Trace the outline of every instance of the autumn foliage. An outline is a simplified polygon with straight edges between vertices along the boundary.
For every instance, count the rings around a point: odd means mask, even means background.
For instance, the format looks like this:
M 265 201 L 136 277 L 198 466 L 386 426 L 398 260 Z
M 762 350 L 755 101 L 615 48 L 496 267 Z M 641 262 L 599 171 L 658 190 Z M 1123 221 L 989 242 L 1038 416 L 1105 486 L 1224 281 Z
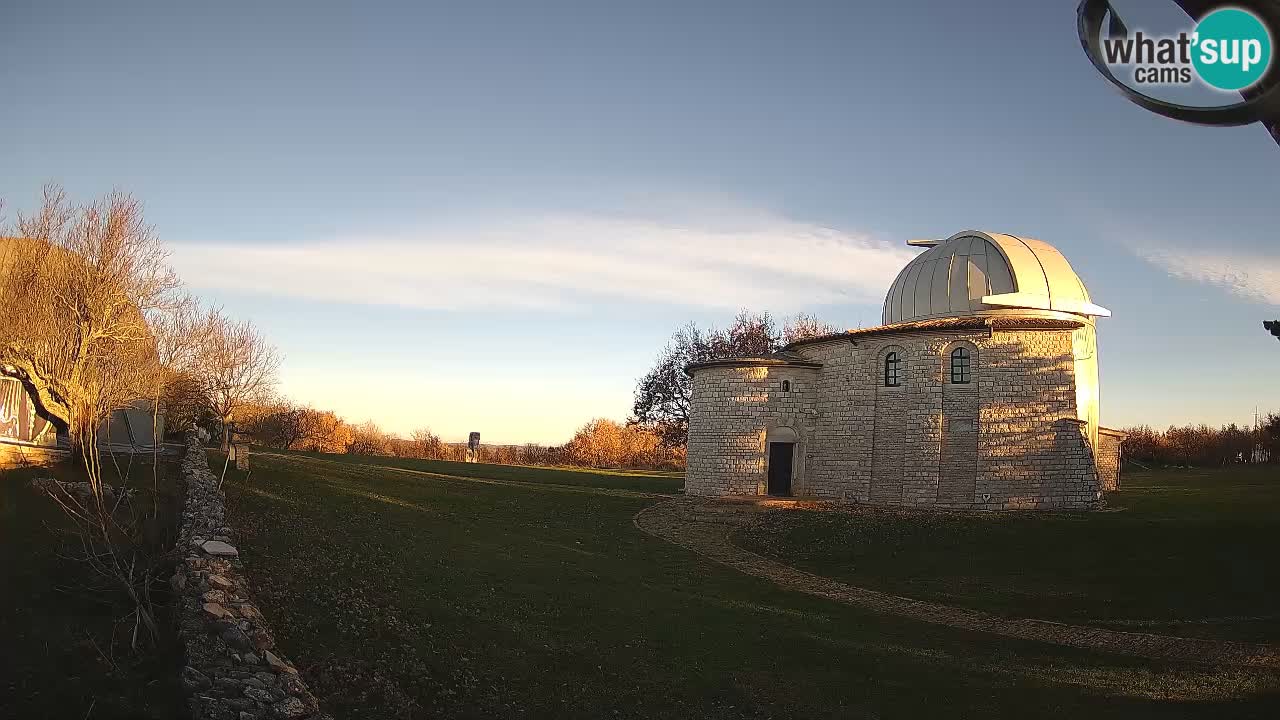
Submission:
M 331 411 L 323 411 L 282 400 L 274 400 L 245 406 L 238 421 L 239 430 L 260 444 L 278 449 L 451 461 L 462 462 L 465 458 L 466 444 L 446 442 L 428 428 L 415 429 L 408 438 L 389 433 L 372 420 L 356 424 L 348 423 Z M 683 468 L 684 450 L 665 447 L 653 431 L 605 419 L 593 419 L 579 428 L 570 442 L 561 446 L 525 445 L 482 445 L 480 462 L 496 464 L 648 469 Z
M 664 446 L 659 436 L 653 431 L 634 425 L 624 425 L 608 419 L 598 418 L 590 421 L 580 428 L 565 448 L 567 457 L 573 465 L 596 468 L 656 468 L 683 464 L 682 455 Z

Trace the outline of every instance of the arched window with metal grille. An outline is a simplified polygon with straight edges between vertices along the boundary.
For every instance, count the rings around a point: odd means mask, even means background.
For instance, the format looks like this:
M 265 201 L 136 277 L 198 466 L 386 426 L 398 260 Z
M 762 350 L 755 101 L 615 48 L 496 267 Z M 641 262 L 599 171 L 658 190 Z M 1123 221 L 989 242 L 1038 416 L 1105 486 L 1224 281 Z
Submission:
M 902 362 L 898 351 L 891 351 L 885 356 L 884 365 L 884 385 L 887 387 L 898 387 L 901 385 L 902 373 Z
M 972 380 L 972 357 L 969 349 L 962 347 L 957 347 L 951 353 L 951 383 L 956 384 L 969 384 Z

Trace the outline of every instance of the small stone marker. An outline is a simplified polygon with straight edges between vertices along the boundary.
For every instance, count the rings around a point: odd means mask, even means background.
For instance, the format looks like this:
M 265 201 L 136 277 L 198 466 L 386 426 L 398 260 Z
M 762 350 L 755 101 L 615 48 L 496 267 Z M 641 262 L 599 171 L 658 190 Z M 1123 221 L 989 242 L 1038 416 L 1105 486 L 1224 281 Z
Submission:
M 466 452 L 465 461 L 469 463 L 477 463 L 479 460 L 480 438 L 480 432 L 473 431 L 469 433 L 468 445 Z
M 234 453 L 233 458 L 237 470 L 242 472 L 250 470 L 250 448 L 249 444 L 245 443 L 232 446 Z
M 234 546 L 222 541 L 210 540 L 203 543 L 201 547 L 205 553 L 216 556 L 225 557 L 238 557 L 238 551 Z

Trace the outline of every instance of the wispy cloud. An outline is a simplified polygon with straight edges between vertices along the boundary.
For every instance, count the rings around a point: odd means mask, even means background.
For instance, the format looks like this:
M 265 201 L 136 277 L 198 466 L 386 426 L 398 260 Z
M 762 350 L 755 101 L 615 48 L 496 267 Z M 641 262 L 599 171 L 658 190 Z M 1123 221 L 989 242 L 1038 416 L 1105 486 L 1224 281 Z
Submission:
M 563 215 L 440 225 L 395 235 L 351 236 L 303 244 L 175 244 L 172 262 L 186 281 L 196 288 L 262 292 L 312 300 L 450 310 L 510 308 L 576 309 L 604 300 L 657 303 L 721 309 L 748 306 L 784 312 L 816 304 L 847 302 L 879 302 L 894 276 L 916 252 L 901 245 L 863 235 L 779 218 L 748 214 L 733 220 L 675 223 L 591 215 Z
M 1280 256 L 1224 250 L 1208 250 L 1174 247 L 1161 247 L 1148 244 L 1133 247 L 1136 254 L 1151 263 L 1166 270 L 1171 276 L 1219 286 L 1243 298 L 1280 306 Z

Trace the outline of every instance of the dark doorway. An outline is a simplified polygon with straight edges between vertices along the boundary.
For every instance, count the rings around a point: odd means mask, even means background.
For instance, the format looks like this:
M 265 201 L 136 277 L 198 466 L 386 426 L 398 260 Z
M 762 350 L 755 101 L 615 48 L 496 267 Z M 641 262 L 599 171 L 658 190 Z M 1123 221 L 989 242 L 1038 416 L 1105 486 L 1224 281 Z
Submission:
M 775 442 L 769 444 L 768 483 L 768 494 L 774 496 L 790 496 L 792 492 L 792 476 L 794 443 Z

